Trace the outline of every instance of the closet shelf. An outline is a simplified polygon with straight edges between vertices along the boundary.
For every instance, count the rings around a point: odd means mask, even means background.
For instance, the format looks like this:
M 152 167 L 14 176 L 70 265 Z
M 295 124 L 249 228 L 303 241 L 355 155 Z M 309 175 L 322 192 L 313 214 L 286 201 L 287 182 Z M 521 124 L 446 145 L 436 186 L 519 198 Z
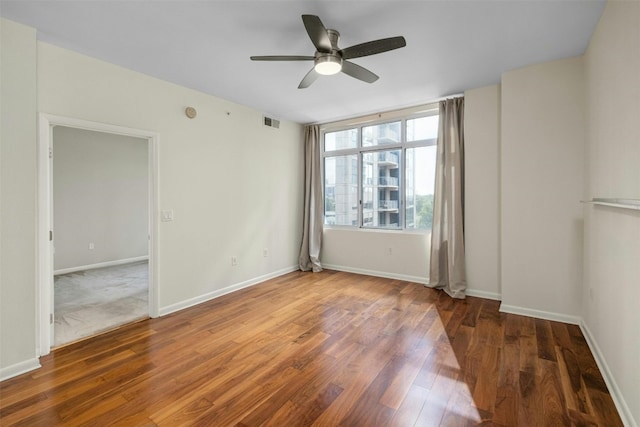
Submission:
M 631 199 L 609 198 L 594 198 L 591 200 L 581 202 L 585 203 L 604 206 L 606 206 L 627 209 L 636 210 L 640 210 L 640 199 Z

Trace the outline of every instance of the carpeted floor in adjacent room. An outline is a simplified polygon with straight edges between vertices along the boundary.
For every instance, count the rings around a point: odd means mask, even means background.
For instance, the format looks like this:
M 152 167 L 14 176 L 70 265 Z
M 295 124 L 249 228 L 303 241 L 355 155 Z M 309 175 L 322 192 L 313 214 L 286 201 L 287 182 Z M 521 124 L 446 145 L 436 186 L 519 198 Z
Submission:
M 56 276 L 54 280 L 55 293 L 54 298 L 54 347 L 69 343 L 141 319 L 148 317 L 148 261 L 143 261 L 123 265 L 82 271 Z

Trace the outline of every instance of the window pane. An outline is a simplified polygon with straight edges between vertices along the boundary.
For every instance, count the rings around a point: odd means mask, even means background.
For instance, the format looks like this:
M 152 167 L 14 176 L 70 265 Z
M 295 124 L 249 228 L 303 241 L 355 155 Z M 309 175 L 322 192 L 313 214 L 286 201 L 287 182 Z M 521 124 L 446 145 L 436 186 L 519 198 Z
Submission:
M 362 144 L 364 147 L 388 144 L 399 143 L 401 140 L 401 122 L 388 123 L 364 127 L 362 129 Z
M 356 148 L 358 141 L 357 129 L 349 129 L 345 130 L 336 132 L 326 133 L 324 142 L 325 146 L 325 151 L 331 151 L 352 148 Z
M 436 139 L 438 134 L 439 118 L 438 114 L 433 116 L 430 116 L 407 120 L 406 123 L 406 137 L 408 142 L 415 141 L 432 139 Z
M 400 228 L 400 184 L 399 180 L 400 164 L 400 150 L 388 150 L 365 153 L 362 154 L 362 177 L 363 187 L 362 192 L 363 200 L 363 218 L 362 225 L 366 227 Z
M 433 200 L 435 173 L 436 146 L 411 148 L 406 150 L 406 187 L 405 191 L 406 199 L 406 228 L 411 229 L 424 229 L 431 230 L 432 226 L 433 212 Z
M 341 225 L 358 226 L 358 209 L 357 154 L 352 155 L 331 157 L 325 158 L 324 168 L 325 188 L 325 216 L 324 224 Z

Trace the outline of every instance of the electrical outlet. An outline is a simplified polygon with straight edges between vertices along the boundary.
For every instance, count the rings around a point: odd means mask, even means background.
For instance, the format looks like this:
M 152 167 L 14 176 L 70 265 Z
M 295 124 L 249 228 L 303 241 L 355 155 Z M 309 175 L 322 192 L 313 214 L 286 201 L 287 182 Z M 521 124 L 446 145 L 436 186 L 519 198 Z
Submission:
M 170 222 L 174 220 L 174 211 L 172 210 L 165 210 L 161 211 L 161 221 L 164 222 Z
M 93 242 L 92 242 L 88 244 L 88 249 L 90 250 L 94 250 L 94 246 L 95 247 Z
M 268 257 L 269 255 L 269 250 L 268 248 L 264 248 L 263 251 L 263 257 Z
M 233 266 L 237 266 L 237 258 L 236 256 L 232 256 L 231 259 L 231 265 Z

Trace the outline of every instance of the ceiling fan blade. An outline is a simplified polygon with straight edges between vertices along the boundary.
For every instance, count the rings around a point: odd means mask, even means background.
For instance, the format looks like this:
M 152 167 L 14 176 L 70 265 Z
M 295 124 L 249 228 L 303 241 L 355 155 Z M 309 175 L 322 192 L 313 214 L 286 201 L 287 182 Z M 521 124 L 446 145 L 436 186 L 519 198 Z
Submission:
M 315 68 L 312 68 L 306 75 L 300 83 L 297 89 L 301 89 L 309 87 L 319 76 L 319 73 L 315 72 Z
M 318 16 L 314 15 L 302 15 L 302 20 L 309 36 L 314 45 L 319 52 L 330 53 L 332 49 L 332 46 L 326 29 Z
M 314 60 L 314 56 L 304 56 L 282 55 L 272 55 L 270 56 L 251 56 L 250 59 L 256 61 L 295 61 Z
M 354 63 L 347 61 L 343 61 L 342 68 L 342 72 L 350 76 L 368 83 L 372 83 L 378 80 L 379 76 L 368 70 Z
M 406 41 L 403 36 L 399 36 L 367 42 L 349 47 L 342 50 L 342 59 L 349 59 L 372 55 L 404 47 L 406 46 Z

